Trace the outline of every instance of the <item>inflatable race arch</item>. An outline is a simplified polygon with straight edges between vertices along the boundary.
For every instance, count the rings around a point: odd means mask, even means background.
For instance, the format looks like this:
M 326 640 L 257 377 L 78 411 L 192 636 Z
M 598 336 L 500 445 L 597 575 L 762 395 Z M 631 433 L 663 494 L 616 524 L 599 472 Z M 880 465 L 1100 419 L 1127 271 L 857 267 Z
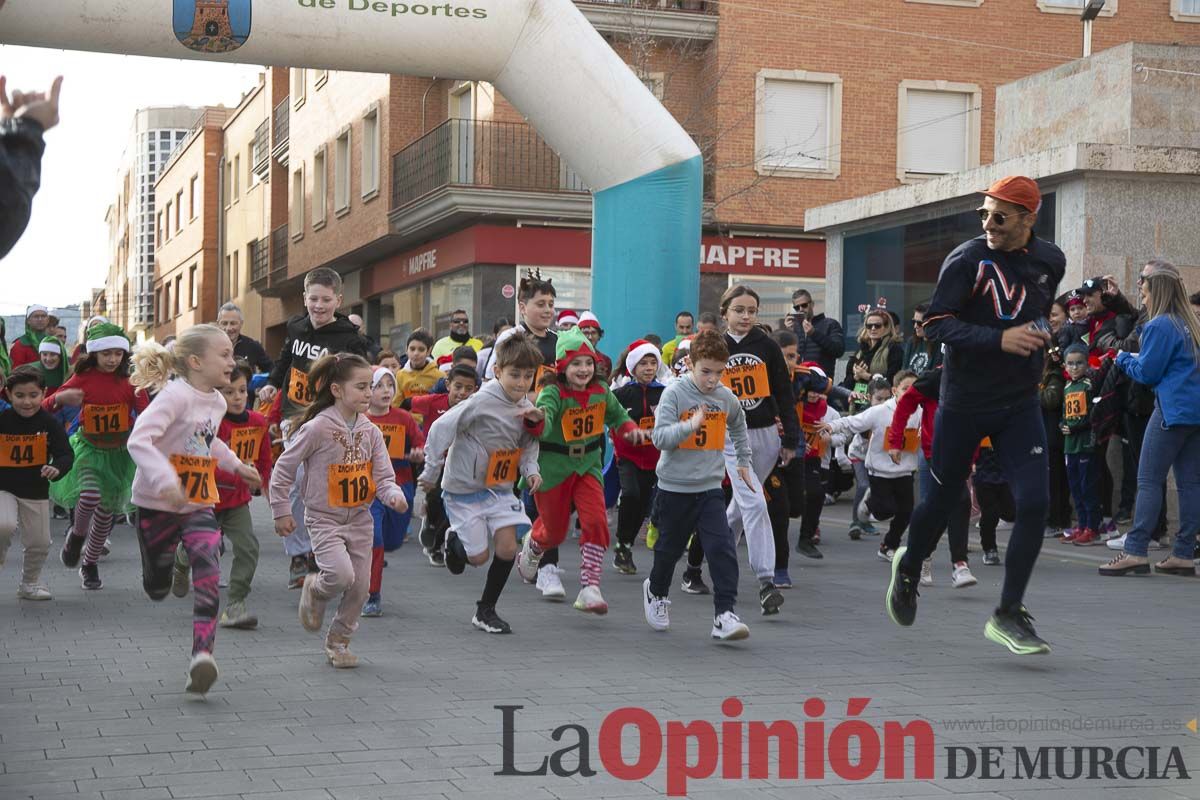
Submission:
M 592 306 L 606 326 L 611 347 L 621 347 L 649 331 L 672 332 L 675 311 L 695 307 L 698 299 L 702 161 L 696 144 L 569 0 L 462 0 L 416 3 L 387 0 L 0 0 L 0 43 L 138 55 L 427 76 L 492 82 L 594 192 L 592 252 Z

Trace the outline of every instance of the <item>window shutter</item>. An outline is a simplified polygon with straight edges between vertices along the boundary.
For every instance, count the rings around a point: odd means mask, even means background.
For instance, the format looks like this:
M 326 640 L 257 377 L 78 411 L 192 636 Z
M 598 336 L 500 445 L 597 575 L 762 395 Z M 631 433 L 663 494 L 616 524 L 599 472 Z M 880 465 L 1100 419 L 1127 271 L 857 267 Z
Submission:
M 906 118 L 902 132 L 902 167 L 908 173 L 942 174 L 963 171 L 967 166 L 968 143 L 967 139 L 970 128 L 970 109 L 971 95 L 958 92 L 908 90 Z
M 830 149 L 829 128 L 832 88 L 831 84 L 768 79 L 764 81 L 763 114 L 765 129 L 761 138 L 763 151 L 759 154 L 760 161 L 768 166 L 820 170 L 829 170 L 829 161 L 837 155 Z

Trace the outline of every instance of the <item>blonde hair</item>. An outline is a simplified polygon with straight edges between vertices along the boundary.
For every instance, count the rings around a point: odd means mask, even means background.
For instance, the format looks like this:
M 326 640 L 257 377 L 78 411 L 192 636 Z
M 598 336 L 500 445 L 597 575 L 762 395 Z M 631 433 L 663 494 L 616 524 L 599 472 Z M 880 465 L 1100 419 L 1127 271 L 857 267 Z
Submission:
M 192 356 L 203 356 L 209 349 L 212 339 L 216 337 L 228 340 L 227 334 L 213 324 L 199 324 L 185 330 L 172 342 L 170 350 L 159 343 L 148 342 L 138 346 L 134 351 L 131 360 L 133 369 L 128 380 L 136 387 L 154 393 L 160 392 L 169 382 L 174 375 L 187 377 L 187 359 Z
M 1190 337 L 1194 357 L 1200 360 L 1200 319 L 1190 304 L 1186 288 L 1178 270 L 1168 262 L 1154 261 L 1149 264 L 1151 270 L 1144 278 L 1148 296 L 1146 306 L 1148 318 L 1153 319 L 1162 315 L 1170 316 L 1173 322 L 1186 336 Z

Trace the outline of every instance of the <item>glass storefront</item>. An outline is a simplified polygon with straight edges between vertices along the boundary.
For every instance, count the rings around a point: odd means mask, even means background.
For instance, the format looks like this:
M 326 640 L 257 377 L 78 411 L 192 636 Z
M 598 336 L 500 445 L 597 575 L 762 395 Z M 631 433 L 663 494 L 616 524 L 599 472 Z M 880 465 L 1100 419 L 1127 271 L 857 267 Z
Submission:
M 429 284 L 429 315 L 425 318 L 430 321 L 432 328 L 431 332 L 435 339 L 448 335 L 450 314 L 460 308 L 471 314 L 474 291 L 474 269 L 464 269 L 446 276 L 433 279 Z
M 853 347 L 864 317 L 857 307 L 866 304 L 875 306 L 880 298 L 887 298 L 887 308 L 900 316 L 905 337 L 911 334 L 909 319 L 915 306 L 930 299 L 945 257 L 958 245 L 981 234 L 981 226 L 975 210 L 966 210 L 960 213 L 857 235 L 848 235 L 844 238 L 841 319 L 846 335 L 848 349 Z M 1036 230 L 1038 237 L 1054 242 L 1056 231 L 1056 197 L 1051 193 L 1045 195 Z

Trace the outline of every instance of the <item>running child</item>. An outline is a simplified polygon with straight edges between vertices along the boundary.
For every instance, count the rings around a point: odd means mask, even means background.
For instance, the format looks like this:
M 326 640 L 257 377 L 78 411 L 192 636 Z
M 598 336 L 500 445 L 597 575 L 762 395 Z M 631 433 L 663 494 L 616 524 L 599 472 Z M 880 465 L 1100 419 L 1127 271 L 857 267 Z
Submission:
M 418 328 L 409 335 L 407 342 L 407 363 L 396 373 L 397 391 L 393 402 L 397 407 L 403 401 L 419 395 L 428 394 L 433 387 L 443 375 L 436 362 L 430 355 L 434 341 L 432 335 L 423 328 Z
M 374 526 L 369 504 L 376 497 L 396 513 L 408 510 L 405 495 L 397 485 L 383 434 L 365 415 L 371 405 L 373 368 L 365 358 L 351 354 L 324 355 L 309 372 L 316 397 L 295 423 L 292 441 L 276 463 L 269 492 L 277 536 L 288 536 L 296 527 L 290 495 L 294 485 L 299 486 L 304 505 L 305 520 L 319 572 L 305 577 L 298 608 L 300 623 L 310 633 L 322 630 L 327 603 L 340 596 L 339 604 L 325 640 L 325 653 L 334 668 L 356 668 L 358 660 L 348 647 L 368 595 Z
M 44 377 L 35 366 L 17 367 L 3 384 L 11 407 L 0 413 L 0 568 L 4 565 L 13 536 L 19 527 L 24 554 L 22 575 L 17 594 L 20 599 L 42 601 L 52 599 L 52 594 L 40 575 L 51 546 L 48 488 L 50 482 L 59 480 L 71 470 L 74 454 L 62 425 L 41 406 L 45 392 Z
M 540 352 L 526 336 L 516 334 L 496 344 L 493 356 L 495 380 L 454 406 L 431 425 L 427 439 L 425 467 L 419 479 L 419 487 L 431 494 L 438 483 L 452 530 L 447 536 L 446 565 L 454 575 L 462 572 L 466 563 L 479 567 L 488 562 L 488 537 L 492 537 L 494 552 L 472 623 L 476 629 L 498 634 L 511 633 L 511 626 L 497 615 L 496 605 L 513 566 L 519 537 L 529 531 L 532 524 L 512 486 L 522 476 L 532 492 L 541 487 L 538 438 L 544 423 L 544 413 L 527 400 L 527 389 L 543 361 Z M 457 381 L 451 380 L 452 394 Z
M 362 617 L 377 617 L 383 615 L 381 593 L 385 553 L 399 550 L 407 535 L 412 516 L 411 509 L 415 488 L 412 463 L 422 463 L 425 436 L 410 412 L 390 406 L 396 394 L 396 378 L 386 367 L 377 367 L 373 370 L 371 399 L 366 417 L 381 430 L 394 471 L 395 482 L 404 493 L 407 508 L 402 512 L 393 511 L 376 498 L 370 506 L 374 524 L 374 533 L 368 597 L 362 608 Z
M 711 638 L 726 640 L 745 639 L 750 631 L 734 612 L 739 571 L 735 541 L 726 519 L 725 496 L 721 486 L 727 470 L 727 455 L 732 448 L 736 459 L 735 480 L 756 492 L 752 466 L 752 454 L 742 403 L 721 381 L 730 355 L 722 336 L 714 331 L 697 334 L 690 347 L 689 374 L 668 386 L 661 397 L 652 434 L 654 446 L 662 452 L 656 468 L 658 483 L 656 509 L 660 528 L 650 577 L 643 582 L 642 590 L 645 619 L 652 629 L 665 632 L 669 627 L 669 593 L 675 567 L 695 531 L 707 556 L 713 585 L 714 617 Z
M 49 338 L 42 341 L 38 347 L 39 360 L 36 365 L 43 378 L 45 385 L 45 392 L 47 396 L 51 395 L 67 380 L 68 370 L 63 346 L 56 338 Z
M 219 603 L 219 530 L 213 508 L 220 500 L 217 482 L 217 467 L 236 475 L 252 488 L 262 485 L 258 470 L 246 464 L 216 435 L 228 405 L 216 387 L 228 384 L 234 367 L 233 346 L 227 335 L 215 325 L 197 325 L 186 330 L 175 340 L 173 352 L 155 343 L 142 344 L 134 355 L 131 382 L 140 389 L 155 393 L 155 401 L 140 414 L 128 439 L 128 452 L 138 467 L 133 482 L 133 500 L 138 508 L 137 532 L 141 555 L 144 590 L 152 600 L 161 601 L 171 589 L 176 547 L 182 542 L 188 557 L 194 588 L 192 655 L 186 691 L 205 695 L 219 675 L 213 652 Z
M 518 556 L 517 569 L 525 580 L 535 579 L 543 552 L 561 545 L 566 538 L 571 511 L 577 511 L 581 528 L 581 590 L 573 606 L 580 611 L 602 615 L 609 609 L 599 589 L 604 554 L 610 542 L 601 471 L 601 450 L 606 425 L 635 446 L 648 439 L 650 435 L 631 421 L 625 409 L 596 374 L 594 349 L 577 327 L 558 334 L 556 375 L 547 379 L 535 405 L 545 413 L 545 425 L 540 435 L 541 488 L 533 495 L 539 515 Z
M 118 514 L 128 514 L 135 467 L 126 446 L 135 415 L 145 410 L 150 398 L 145 392 L 136 391 L 129 379 L 130 344 L 124 330 L 110 323 L 100 323 L 87 330 L 86 356 L 76 366 L 74 375 L 51 397 L 43 401 L 43 407 L 52 414 L 65 407 L 81 407 L 79 430 L 70 438 L 75 458 L 73 469 L 65 478 L 51 485 L 49 498 L 59 506 L 75 509 L 73 524 L 69 528 L 59 559 L 69 568 L 80 567 L 83 589 L 97 590 L 103 587 L 97 566 Z
M 633 559 L 633 546 L 641 526 L 648 515 L 655 486 L 659 451 L 650 440 L 637 445 L 629 443 L 614 430 L 612 434 L 621 488 L 618 510 L 617 543 L 614 552 L 614 567 L 623 574 L 637 574 Z M 624 357 L 624 367 L 632 380 L 612 393 L 642 430 L 653 430 L 656 411 L 665 387 L 657 378 L 663 362 L 659 349 L 646 340 L 638 340 L 630 344 Z
M 252 630 L 258 624 L 257 616 L 248 610 L 246 602 L 258 564 L 260 550 L 249 507 L 253 490 L 239 475 L 218 467 L 215 473 L 219 499 L 215 507 L 215 519 L 223 537 L 229 541 L 232 551 L 232 566 L 229 576 L 229 588 L 226 607 L 220 617 L 220 627 Z M 261 485 L 269 485 L 273 459 L 266 417 L 248 408 L 249 386 L 253 373 L 248 362 L 237 361 L 228 384 L 218 389 L 228 405 L 217 431 L 217 437 L 231 448 L 241 462 L 253 466 L 260 477 Z M 187 549 L 181 544 L 177 547 L 171 594 L 183 598 L 189 589 L 190 567 Z

